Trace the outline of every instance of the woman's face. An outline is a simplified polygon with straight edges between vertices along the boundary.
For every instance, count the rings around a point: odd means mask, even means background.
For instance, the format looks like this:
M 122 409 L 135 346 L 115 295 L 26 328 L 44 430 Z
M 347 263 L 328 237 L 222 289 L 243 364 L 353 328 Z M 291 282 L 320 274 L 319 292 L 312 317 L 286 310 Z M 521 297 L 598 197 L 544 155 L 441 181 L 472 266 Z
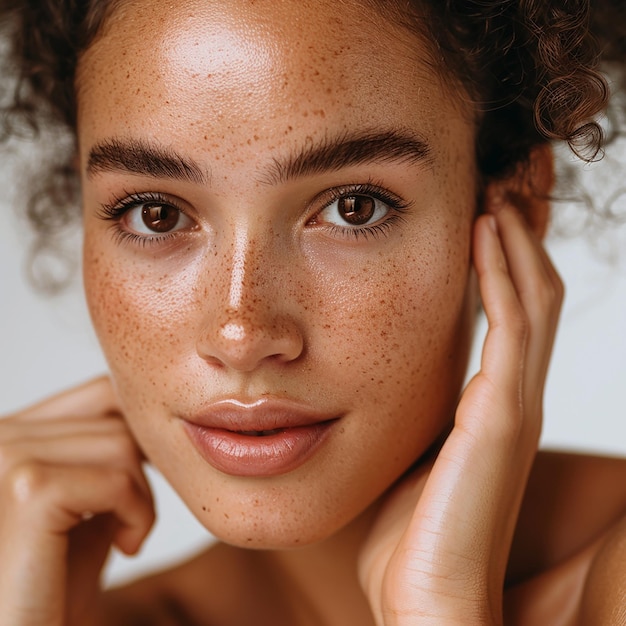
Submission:
M 452 417 L 463 378 L 475 304 L 470 286 L 470 242 L 476 195 L 473 122 L 429 62 L 424 44 L 356 1 L 186 0 L 175 4 L 140 0 L 122 4 L 82 60 L 78 75 L 79 137 L 85 220 L 84 276 L 89 307 L 130 427 L 150 460 L 159 468 L 197 516 L 216 535 L 236 544 L 262 547 L 303 545 L 330 535 L 363 511 L 426 450 Z

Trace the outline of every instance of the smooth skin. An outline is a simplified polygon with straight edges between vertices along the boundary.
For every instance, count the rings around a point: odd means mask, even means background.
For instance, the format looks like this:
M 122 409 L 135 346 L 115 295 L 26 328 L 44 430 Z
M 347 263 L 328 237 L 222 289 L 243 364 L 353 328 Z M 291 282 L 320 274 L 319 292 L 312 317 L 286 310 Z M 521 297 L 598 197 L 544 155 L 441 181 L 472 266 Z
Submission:
M 390 626 L 470 624 L 620 624 L 624 590 L 624 464 L 618 461 L 535 454 L 542 421 L 541 399 L 563 288 L 539 241 L 549 208 L 543 198 L 552 185 L 550 149 L 536 150 L 528 173 L 489 185 L 477 216 L 473 114 L 428 62 L 428 46 L 355 3 L 183 2 L 176 10 L 148 0 L 125 3 L 82 60 L 78 79 L 80 168 L 83 179 L 86 290 L 93 321 L 112 372 L 105 377 L 0 421 L 0 622 L 5 626 L 96 626 L 130 624 Z M 180 421 L 212 400 L 233 397 L 288 396 L 341 416 L 323 445 L 305 464 L 280 477 L 242 479 L 219 472 L 198 456 Z M 183 566 L 111 593 L 101 594 L 97 575 L 112 542 L 129 554 L 138 549 L 153 521 L 151 497 L 140 466 L 146 458 L 165 475 L 201 522 L 224 542 Z M 427 158 L 369 159 L 280 178 L 272 167 L 325 142 L 390 128 L 408 130 L 428 145 Z M 199 167 L 193 181 L 113 166 L 97 169 L 88 156 L 105 142 L 154 140 Z M 379 191 L 354 191 L 354 185 L 381 188 L 406 201 L 407 209 L 381 207 L 376 233 L 356 236 L 337 212 L 337 196 L 375 196 Z M 185 216 L 166 236 L 146 233 L 135 206 L 114 219 L 103 219 L 103 208 L 133 193 L 157 193 Z M 479 292 L 489 325 L 480 371 L 459 397 Z M 445 442 L 432 447 L 454 422 Z M 560 504 L 547 512 L 548 499 Z

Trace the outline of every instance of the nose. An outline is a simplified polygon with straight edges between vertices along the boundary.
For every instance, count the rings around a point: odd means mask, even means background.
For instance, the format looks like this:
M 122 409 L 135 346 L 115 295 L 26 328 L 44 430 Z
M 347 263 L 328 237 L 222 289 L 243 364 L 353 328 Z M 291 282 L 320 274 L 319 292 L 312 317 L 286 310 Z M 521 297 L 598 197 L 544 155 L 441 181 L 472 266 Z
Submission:
M 302 354 L 304 347 L 303 333 L 289 301 L 284 296 L 283 287 L 290 281 L 278 267 L 287 268 L 288 264 L 272 258 L 271 252 L 264 254 L 259 245 L 246 237 L 240 236 L 232 247 L 230 257 L 217 271 L 222 280 L 215 280 L 204 305 L 207 312 L 196 343 L 197 353 L 207 362 L 242 372 L 251 372 L 264 363 L 285 363 L 296 360 Z
M 252 372 L 264 362 L 284 363 L 298 359 L 303 350 L 303 343 L 301 335 L 291 320 L 285 319 L 261 320 L 261 314 L 251 314 L 241 315 L 240 312 L 230 310 L 221 322 L 217 322 L 208 332 L 204 332 L 198 344 L 198 353 L 204 360 L 243 372 Z

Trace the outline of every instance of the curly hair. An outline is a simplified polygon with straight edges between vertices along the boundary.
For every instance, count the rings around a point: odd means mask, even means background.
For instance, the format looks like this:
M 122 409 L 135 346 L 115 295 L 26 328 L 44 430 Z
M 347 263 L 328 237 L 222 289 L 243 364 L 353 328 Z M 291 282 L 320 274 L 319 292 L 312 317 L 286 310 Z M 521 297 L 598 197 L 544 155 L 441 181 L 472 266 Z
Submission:
M 394 16 L 432 43 L 433 59 L 440 73 L 450 76 L 462 89 L 464 98 L 469 98 L 478 114 L 476 141 L 477 164 L 484 181 L 507 176 L 526 163 L 533 147 L 554 140 L 566 141 L 575 153 L 585 160 L 594 160 L 602 151 L 603 133 L 595 117 L 608 107 L 608 87 L 599 62 L 604 61 L 621 66 L 626 58 L 626 27 L 621 0 L 566 0 L 368 0 L 370 4 Z M 0 95 L 0 140 L 51 127 L 62 128 L 72 136 L 76 121 L 75 76 L 80 56 L 102 32 L 108 17 L 124 0 L 0 0 L 0 23 L 9 44 L 6 74 L 15 77 L 9 92 Z M 65 155 L 57 156 L 40 186 L 32 191 L 26 212 L 37 234 L 34 250 L 39 253 L 75 218 L 79 191 L 71 144 Z

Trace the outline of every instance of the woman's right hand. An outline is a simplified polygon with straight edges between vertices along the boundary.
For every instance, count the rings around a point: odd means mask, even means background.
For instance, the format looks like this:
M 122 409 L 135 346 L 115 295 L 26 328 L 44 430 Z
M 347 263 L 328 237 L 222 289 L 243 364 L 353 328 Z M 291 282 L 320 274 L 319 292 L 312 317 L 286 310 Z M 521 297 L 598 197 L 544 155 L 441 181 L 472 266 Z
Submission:
M 98 623 L 100 591 L 100 572 L 112 543 L 126 554 L 136 553 L 149 531 L 154 519 L 152 496 L 141 466 L 142 456 L 122 416 L 109 378 L 100 378 L 19 413 L 0 419 L 0 625 L 5 626 L 94 626 Z

